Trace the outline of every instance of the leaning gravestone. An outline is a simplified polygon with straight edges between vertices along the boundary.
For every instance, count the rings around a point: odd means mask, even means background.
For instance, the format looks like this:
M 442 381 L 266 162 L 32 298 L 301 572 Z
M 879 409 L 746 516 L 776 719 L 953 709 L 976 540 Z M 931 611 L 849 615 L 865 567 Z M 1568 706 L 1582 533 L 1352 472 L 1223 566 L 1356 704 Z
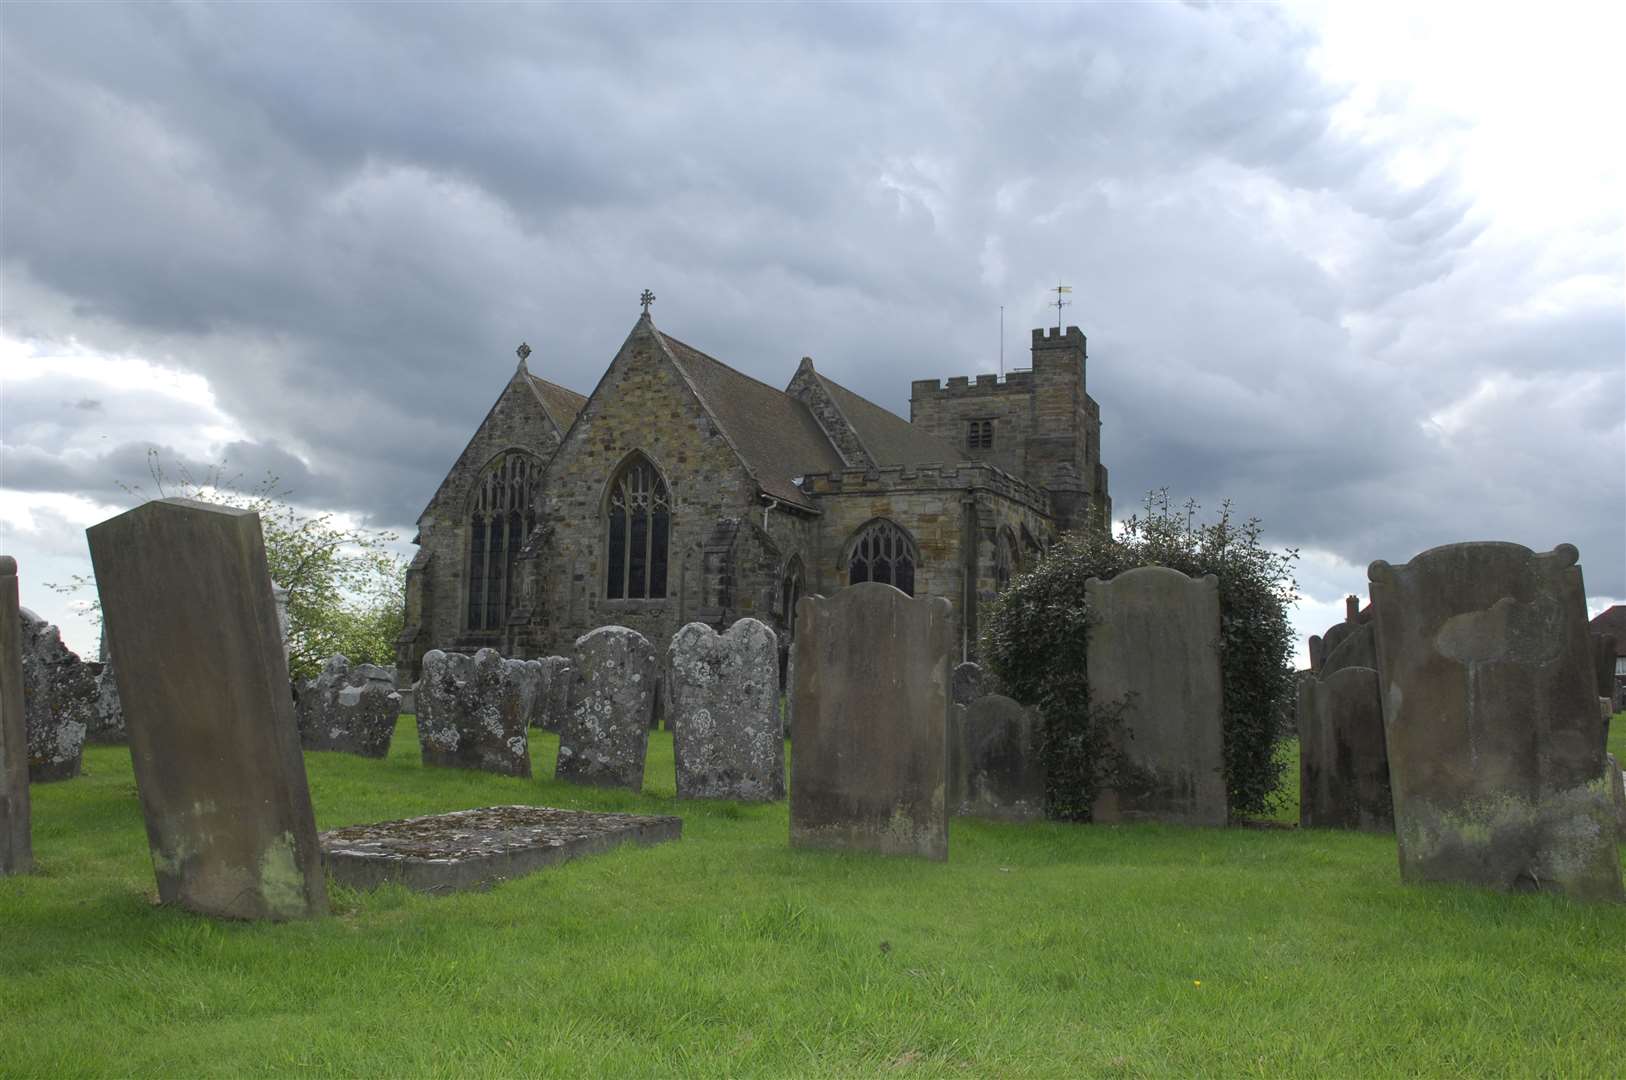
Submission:
M 485 648 L 472 655 L 431 650 L 424 655 L 416 693 L 416 718 L 423 765 L 472 768 L 509 776 L 530 777 L 526 707 L 521 681 L 510 676 L 508 662 L 494 649 Z
M 1349 666 L 1330 671 L 1322 678 L 1303 679 L 1298 686 L 1298 724 L 1300 735 L 1300 826 L 1307 828 L 1333 828 L 1392 833 L 1394 821 L 1378 671 L 1367 666 Z
M 400 695 L 394 690 L 392 669 L 366 664 L 351 666 L 348 659 L 341 654 L 328 658 L 317 678 L 305 681 L 298 689 L 296 712 L 303 747 L 307 750 L 344 752 L 372 758 L 386 758 L 401 708 Z
M 0 556 L 0 876 L 29 872 L 32 868 L 31 827 L 27 737 L 23 702 L 20 611 L 16 561 L 11 556 Z
M 131 753 L 161 900 L 216 917 L 284 919 L 322 915 L 328 910 L 325 882 L 257 513 L 180 499 L 151 502 L 90 528 L 87 535 L 129 733 Z
M 756 619 L 742 618 L 721 635 L 704 623 L 692 622 L 679 629 L 667 653 L 668 724 L 672 728 L 678 797 L 770 801 L 784 797 L 784 757 L 782 727 L 778 712 L 778 668 L 777 637 L 771 629 Z
M 604 626 L 578 638 L 575 644 L 571 709 L 560 730 L 556 778 L 579 784 L 641 790 L 659 666 L 653 646 L 639 632 L 620 626 Z
M 1039 719 L 1037 713 L 1004 695 L 990 694 L 978 697 L 969 704 L 955 707 L 956 719 L 950 758 L 954 765 L 952 811 L 958 815 L 1013 821 L 1039 820 L 1044 816 L 1045 776 L 1039 756 Z
M 1583 588 L 1576 547 L 1564 544 L 1543 555 L 1512 543 L 1462 543 L 1429 549 L 1398 568 L 1380 560 L 1369 566 L 1402 881 L 1467 883 L 1505 890 L 1558 891 L 1579 899 L 1625 900 L 1599 730 Z
M 947 858 L 947 739 L 951 608 L 943 598 L 911 598 L 889 584 L 866 582 L 843 589 L 831 597 L 803 596 L 797 608 L 790 830 L 791 846 Z
M 1089 579 L 1084 587 L 1092 616 L 1086 655 L 1091 700 L 1098 706 L 1124 703 L 1118 749 L 1125 768 L 1113 787 L 1097 799 L 1091 815 L 1096 822 L 1147 821 L 1221 827 L 1228 819 L 1223 767 L 1222 688 L 1219 652 L 1220 616 L 1217 578 L 1211 574 L 1197 580 L 1169 567 L 1148 566 L 1130 570 L 1110 580 Z
M 25 608 L 20 609 L 24 706 L 28 736 L 30 780 L 35 783 L 77 777 L 81 770 L 83 744 L 96 716 L 97 692 L 94 667 L 85 663 L 62 642 L 58 629 Z
M 955 666 L 951 676 L 951 701 L 957 705 L 968 705 L 986 693 L 984 671 L 976 662 L 966 661 Z

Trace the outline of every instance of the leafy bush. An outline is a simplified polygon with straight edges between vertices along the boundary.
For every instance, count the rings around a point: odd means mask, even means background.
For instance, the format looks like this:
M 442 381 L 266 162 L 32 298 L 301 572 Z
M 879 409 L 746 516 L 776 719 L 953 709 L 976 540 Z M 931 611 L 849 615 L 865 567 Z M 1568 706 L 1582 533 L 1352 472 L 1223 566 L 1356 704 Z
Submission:
M 1293 693 L 1293 632 L 1287 611 L 1297 595 L 1291 567 L 1297 551 L 1272 552 L 1260 544 L 1261 525 L 1256 518 L 1237 524 L 1227 501 L 1214 522 L 1197 523 L 1195 503 L 1173 511 L 1166 490 L 1148 494 L 1142 515 L 1129 518 L 1117 538 L 1095 529 L 1067 535 L 1036 567 L 1018 577 L 989 607 L 980 643 L 981 656 L 1016 699 L 1039 706 L 1047 728 L 1041 744 L 1049 779 L 1048 810 L 1056 818 L 1085 819 L 1096 792 L 1123 766 L 1111 754 L 1112 703 L 1090 706 L 1085 658 L 1090 617 L 1083 587 L 1090 577 L 1108 579 L 1138 566 L 1164 565 L 1191 575 L 1215 574 L 1219 581 L 1225 772 L 1229 805 L 1232 815 L 1269 813 L 1284 766 L 1275 759 L 1279 710 Z

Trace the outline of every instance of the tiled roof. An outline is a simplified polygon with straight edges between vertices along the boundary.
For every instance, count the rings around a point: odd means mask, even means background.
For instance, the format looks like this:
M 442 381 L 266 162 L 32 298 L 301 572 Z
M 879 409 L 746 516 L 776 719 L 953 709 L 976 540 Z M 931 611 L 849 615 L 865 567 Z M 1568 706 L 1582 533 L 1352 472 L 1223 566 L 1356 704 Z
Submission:
M 665 334 L 660 334 L 673 358 L 763 491 L 772 497 L 811 509 L 812 501 L 792 482 L 795 477 L 843 468 L 842 460 L 805 406 L 778 389 L 750 377 Z
M 586 397 L 576 392 L 527 372 L 530 383 L 544 407 L 558 428 L 561 436 L 571 425 L 575 418 L 587 401 Z
M 902 418 L 819 374 L 819 378 L 863 445 L 878 466 L 962 462 L 970 459 L 954 445 L 914 426 Z
M 1615 604 L 1590 621 L 1589 628 L 1592 633 L 1615 635 L 1617 655 L 1626 656 L 1626 605 Z

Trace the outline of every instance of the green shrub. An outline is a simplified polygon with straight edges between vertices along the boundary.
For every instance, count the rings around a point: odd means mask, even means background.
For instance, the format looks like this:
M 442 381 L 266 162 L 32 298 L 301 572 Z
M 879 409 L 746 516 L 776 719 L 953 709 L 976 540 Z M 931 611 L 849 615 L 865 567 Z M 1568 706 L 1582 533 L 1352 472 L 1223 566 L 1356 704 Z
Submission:
M 1219 581 L 1225 771 L 1229 806 L 1233 816 L 1269 813 L 1283 768 L 1274 752 L 1281 735 L 1278 713 L 1293 692 L 1293 632 L 1287 611 L 1297 595 L 1291 568 L 1297 551 L 1272 552 L 1261 545 L 1258 519 L 1235 523 L 1228 501 L 1215 521 L 1198 523 L 1195 503 L 1172 511 L 1166 490 L 1148 494 L 1143 514 L 1130 518 L 1117 538 L 1095 530 L 1069 534 L 1030 571 L 1020 575 L 989 607 L 980 643 L 982 659 L 1016 699 L 1038 706 L 1046 721 L 1042 747 L 1048 779 L 1047 810 L 1055 818 L 1086 819 L 1095 794 L 1123 765 L 1110 752 L 1116 702 L 1090 706 L 1085 659 L 1090 618 L 1083 585 L 1091 577 L 1106 579 L 1138 566 L 1163 565 L 1191 575 L 1215 574 Z

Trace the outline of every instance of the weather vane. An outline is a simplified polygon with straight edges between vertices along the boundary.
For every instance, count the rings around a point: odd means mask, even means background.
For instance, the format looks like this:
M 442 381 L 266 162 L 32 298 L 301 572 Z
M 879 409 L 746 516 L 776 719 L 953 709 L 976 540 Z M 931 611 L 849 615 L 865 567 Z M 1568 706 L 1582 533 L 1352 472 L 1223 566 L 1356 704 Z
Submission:
M 525 362 L 532 351 L 526 342 L 522 341 L 516 350 L 516 354 L 522 363 Z
M 643 312 L 646 316 L 649 312 L 650 305 L 655 301 L 656 297 L 651 291 L 646 288 L 642 293 L 640 297 L 640 302 L 642 306 Z
M 1058 310 L 1057 332 L 1060 334 L 1062 329 L 1062 308 L 1072 302 L 1063 298 L 1064 294 L 1070 294 L 1072 290 L 1071 286 L 1058 284 L 1053 291 L 1057 293 L 1058 299 L 1054 303 Z

